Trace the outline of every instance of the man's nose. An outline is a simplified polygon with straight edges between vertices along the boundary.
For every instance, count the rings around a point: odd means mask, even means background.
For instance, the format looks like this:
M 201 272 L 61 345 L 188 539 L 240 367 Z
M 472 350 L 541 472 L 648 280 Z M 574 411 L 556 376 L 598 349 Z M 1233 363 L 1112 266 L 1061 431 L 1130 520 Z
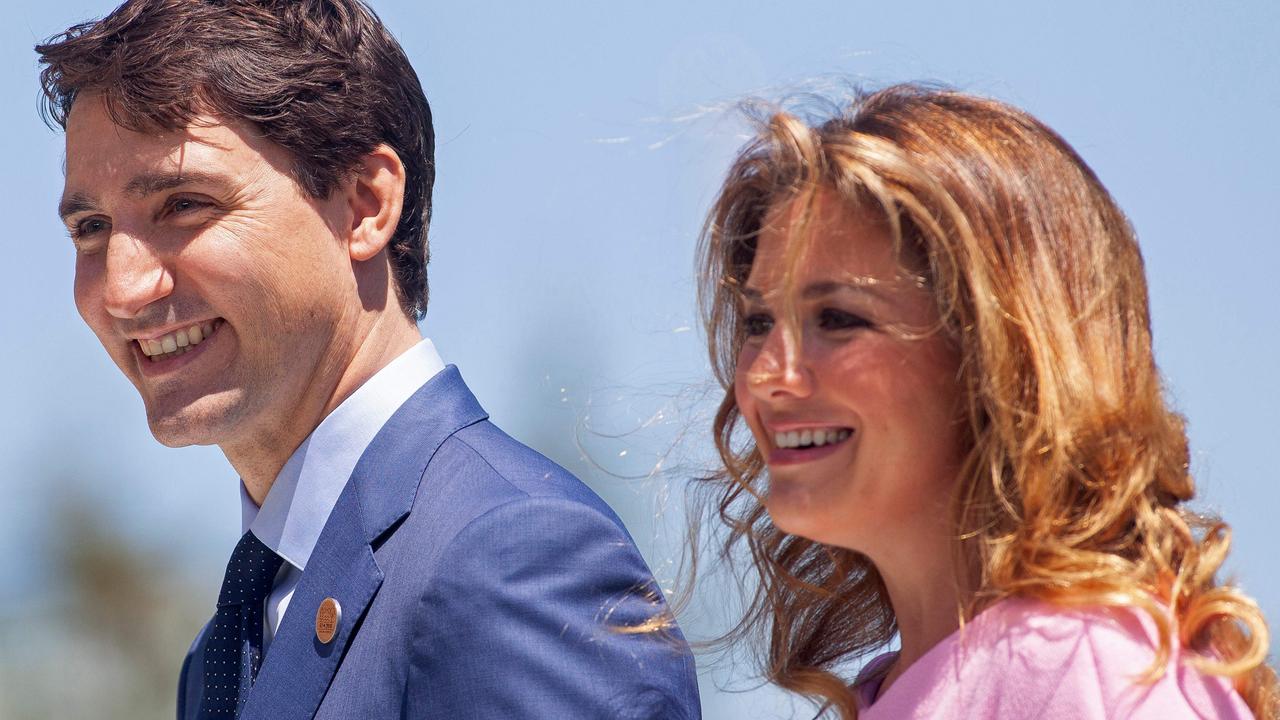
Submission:
M 112 316 L 122 319 L 132 319 L 151 303 L 168 296 L 173 288 L 173 277 L 160 255 L 151 244 L 130 233 L 117 232 L 109 240 L 106 252 L 106 274 L 104 286 L 104 306 Z
M 813 392 L 813 375 L 806 358 L 803 341 L 798 332 L 780 324 L 772 329 L 747 370 L 747 381 L 750 392 L 763 399 L 778 399 L 786 396 L 797 397 L 807 397 Z

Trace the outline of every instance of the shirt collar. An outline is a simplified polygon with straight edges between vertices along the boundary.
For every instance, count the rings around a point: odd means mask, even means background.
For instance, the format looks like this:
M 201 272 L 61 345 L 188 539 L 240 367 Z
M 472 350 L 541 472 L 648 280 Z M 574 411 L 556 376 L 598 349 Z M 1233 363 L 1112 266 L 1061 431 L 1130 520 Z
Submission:
M 432 342 L 425 338 L 375 374 L 327 416 L 295 451 L 278 474 L 261 507 L 256 506 L 241 481 L 242 531 L 252 531 L 262 542 L 299 570 L 304 570 L 326 522 L 359 459 L 378 431 L 414 392 L 445 367 Z

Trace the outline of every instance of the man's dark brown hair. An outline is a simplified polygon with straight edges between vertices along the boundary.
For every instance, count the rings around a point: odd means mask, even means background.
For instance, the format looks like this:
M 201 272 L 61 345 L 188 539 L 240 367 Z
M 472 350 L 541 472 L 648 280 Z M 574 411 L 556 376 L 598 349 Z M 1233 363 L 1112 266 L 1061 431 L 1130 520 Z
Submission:
M 397 152 L 407 171 L 403 213 L 388 252 L 402 309 L 416 320 L 425 312 L 427 301 L 427 238 L 434 173 L 434 137 L 430 109 L 418 79 L 402 49 L 371 9 L 359 0 L 129 0 L 101 20 L 76 25 L 35 48 L 44 66 L 41 75 L 46 120 L 64 129 L 72 105 L 81 94 L 100 92 L 115 123 L 134 130 L 180 130 L 202 115 L 250 123 L 268 139 L 289 151 L 294 159 L 293 177 L 312 198 L 325 198 L 362 157 L 384 142 Z

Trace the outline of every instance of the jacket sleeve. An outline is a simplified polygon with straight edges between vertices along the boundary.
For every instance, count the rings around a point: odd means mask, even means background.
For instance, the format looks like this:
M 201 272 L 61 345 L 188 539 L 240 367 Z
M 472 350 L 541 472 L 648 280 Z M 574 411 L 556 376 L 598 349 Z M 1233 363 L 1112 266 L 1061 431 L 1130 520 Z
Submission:
M 487 511 L 456 535 L 421 602 L 422 615 L 415 629 L 412 667 L 408 686 L 410 718 L 615 718 L 693 720 L 700 718 L 694 664 L 686 643 L 674 626 L 667 632 L 629 633 L 619 631 L 666 612 L 666 606 L 633 542 L 616 522 L 590 506 L 561 499 L 523 498 Z
M 193 720 L 199 712 L 202 695 L 203 671 L 203 642 L 208 629 L 207 623 L 195 637 L 183 661 L 178 680 L 176 714 L 177 720 Z

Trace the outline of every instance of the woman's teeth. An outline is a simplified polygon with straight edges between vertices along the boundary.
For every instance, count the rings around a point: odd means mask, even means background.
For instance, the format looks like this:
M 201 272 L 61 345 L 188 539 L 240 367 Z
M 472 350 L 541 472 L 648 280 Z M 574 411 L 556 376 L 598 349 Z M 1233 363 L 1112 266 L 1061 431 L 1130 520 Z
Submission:
M 155 339 L 137 341 L 142 351 L 154 363 L 184 354 L 209 337 L 224 322 L 221 318 L 194 325 Z
M 837 443 L 845 440 L 852 434 L 852 430 L 848 428 L 821 428 L 775 433 L 775 444 L 778 448 L 787 449 L 813 447 Z

